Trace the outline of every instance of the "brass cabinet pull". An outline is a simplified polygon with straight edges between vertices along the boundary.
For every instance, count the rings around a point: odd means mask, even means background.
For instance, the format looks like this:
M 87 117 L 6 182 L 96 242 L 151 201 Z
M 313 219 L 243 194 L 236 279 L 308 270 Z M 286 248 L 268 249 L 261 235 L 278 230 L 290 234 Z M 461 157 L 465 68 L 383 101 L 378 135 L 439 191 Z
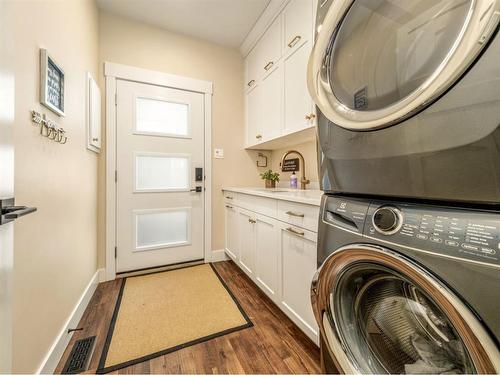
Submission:
M 306 115 L 305 118 L 307 120 L 311 120 L 315 118 L 317 116 L 313 113 Z
M 96 142 L 100 139 L 96 138 L 92 138 L 93 143 L 94 142 Z
M 230 196 L 227 196 L 224 198 L 232 200 L 234 198 Z
M 287 227 L 289 228 L 286 228 L 286 232 L 287 231 L 296 235 L 300 236 L 304 236 L 305 234 L 304 232 L 296 230 L 291 227 Z
M 251 87 L 255 84 L 255 80 L 251 79 L 253 80 L 250 80 L 247 84 L 248 87 Z
M 258 139 L 261 139 L 262 137 L 263 136 L 259 134 L 255 136 L 257 140 Z
M 224 206 L 229 209 L 233 209 L 233 206 L 228 205 Z
M 300 41 L 301 37 L 302 36 L 298 35 L 296 36 L 288 43 L 288 47 L 291 48 L 292 48 Z
M 264 68 L 267 72 L 274 64 L 274 62 L 272 61 L 268 63 Z
M 254 220 L 250 218 L 249 217 L 248 221 L 253 224 L 257 223 L 256 222 L 256 220 Z
M 286 214 L 292 216 L 304 218 L 302 217 L 306 216 L 302 213 L 296 213 L 292 211 L 287 211 Z

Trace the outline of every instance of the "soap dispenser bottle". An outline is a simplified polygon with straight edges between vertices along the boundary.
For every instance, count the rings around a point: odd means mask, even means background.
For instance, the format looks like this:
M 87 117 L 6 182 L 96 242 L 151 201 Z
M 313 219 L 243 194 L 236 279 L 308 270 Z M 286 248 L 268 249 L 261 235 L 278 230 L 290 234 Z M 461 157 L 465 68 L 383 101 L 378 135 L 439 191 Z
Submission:
M 295 189 L 297 189 L 298 185 L 298 180 L 296 175 L 294 171 L 290 177 L 290 188 Z

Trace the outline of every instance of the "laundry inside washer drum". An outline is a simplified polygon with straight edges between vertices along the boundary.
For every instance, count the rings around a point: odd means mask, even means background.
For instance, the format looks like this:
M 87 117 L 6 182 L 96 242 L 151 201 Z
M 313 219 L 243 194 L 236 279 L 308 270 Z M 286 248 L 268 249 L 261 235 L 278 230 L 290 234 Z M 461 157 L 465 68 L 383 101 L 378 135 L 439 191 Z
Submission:
M 367 266 L 360 265 L 343 274 L 336 288 L 335 304 L 336 316 L 340 318 L 339 332 L 342 339 L 351 352 L 350 354 L 362 373 L 405 373 L 409 374 L 466 373 L 476 372 L 465 346 L 447 317 L 441 310 L 424 292 L 401 275 L 394 271 L 384 267 L 371 265 Z

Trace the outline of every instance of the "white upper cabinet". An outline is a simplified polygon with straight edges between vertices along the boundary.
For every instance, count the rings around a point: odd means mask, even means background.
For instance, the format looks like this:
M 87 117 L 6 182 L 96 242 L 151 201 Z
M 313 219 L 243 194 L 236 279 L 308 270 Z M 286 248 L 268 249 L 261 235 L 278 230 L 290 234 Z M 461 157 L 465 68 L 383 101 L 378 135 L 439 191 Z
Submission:
M 257 62 L 261 74 L 265 74 L 271 71 L 276 65 L 280 59 L 282 50 L 281 48 L 282 32 L 282 18 L 278 16 L 264 34 L 256 46 L 257 50 Z
M 258 78 L 260 74 L 259 73 L 258 61 L 257 60 L 259 52 L 257 48 L 254 48 L 247 57 L 245 61 L 245 90 L 249 90 L 253 88 L 257 85 Z
M 246 128 L 246 145 L 256 144 L 262 141 L 262 123 L 261 119 L 262 115 L 262 111 L 261 104 L 262 100 L 261 93 L 261 89 L 260 85 L 254 87 L 248 91 L 245 95 Z
M 245 148 L 272 149 L 291 145 L 291 141 L 299 143 L 315 139 L 314 127 L 316 123 L 314 106 L 307 89 L 307 66 L 313 40 L 313 11 L 317 1 L 311 0 L 290 0 L 275 17 L 245 59 L 246 78 L 245 82 L 246 108 L 246 133 Z
M 283 47 L 286 55 L 288 55 L 298 48 L 306 42 L 311 41 L 313 33 L 313 5 L 311 0 L 291 0 L 285 9 L 283 13 L 284 30 Z
M 316 115 L 314 109 L 314 104 L 309 94 L 307 86 L 307 68 L 309 56 L 311 49 L 311 42 L 309 40 L 285 58 L 284 64 L 284 83 L 285 87 L 284 98 L 284 133 L 287 134 L 307 127 L 316 124 Z
M 283 69 L 280 61 L 272 68 L 269 74 L 264 77 L 259 88 L 260 107 L 258 110 L 260 114 L 260 125 L 262 138 L 258 141 L 267 141 L 281 135 L 283 128 Z

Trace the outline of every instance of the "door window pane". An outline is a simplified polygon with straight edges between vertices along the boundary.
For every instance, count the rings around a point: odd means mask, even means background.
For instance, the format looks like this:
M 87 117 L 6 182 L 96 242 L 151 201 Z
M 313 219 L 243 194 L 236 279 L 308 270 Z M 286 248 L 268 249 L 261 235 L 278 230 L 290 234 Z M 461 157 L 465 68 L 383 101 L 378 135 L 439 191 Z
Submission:
M 350 109 L 361 111 L 379 110 L 394 104 L 413 93 L 441 69 L 442 65 L 452 51 L 465 23 L 473 0 L 416 0 L 406 1 L 384 0 L 357 0 L 353 4 L 346 16 L 335 39 L 330 57 L 329 77 L 332 90 L 339 101 Z
M 138 251 L 164 247 L 178 246 L 190 243 L 189 234 L 189 225 L 190 215 L 188 209 L 178 209 L 180 210 L 156 211 L 150 212 L 135 213 L 136 225 L 136 244 L 135 249 Z
M 189 108 L 188 104 L 171 102 L 164 100 L 149 98 L 138 97 L 136 100 L 136 132 L 143 134 L 147 134 L 186 137 L 190 136 L 189 127 Z
M 190 156 L 163 154 L 137 154 L 135 157 L 136 161 L 135 172 L 135 191 L 170 191 L 188 190 L 190 186 Z

